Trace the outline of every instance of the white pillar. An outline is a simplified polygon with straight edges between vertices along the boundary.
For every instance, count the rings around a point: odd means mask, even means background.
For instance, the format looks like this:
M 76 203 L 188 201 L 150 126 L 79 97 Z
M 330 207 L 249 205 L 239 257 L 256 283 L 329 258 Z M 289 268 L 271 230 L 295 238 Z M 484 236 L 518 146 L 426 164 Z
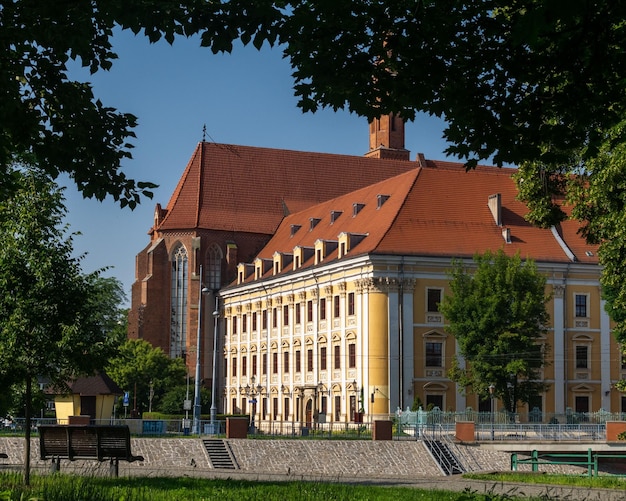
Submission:
M 461 390 L 458 383 L 455 383 L 456 395 L 455 407 L 457 412 L 465 410 L 467 406 L 467 400 L 465 394 Z M 455 342 L 455 354 L 459 363 L 459 369 L 465 369 L 466 365 L 465 360 L 461 355 L 458 343 Z
M 565 287 L 562 285 L 555 285 L 553 302 L 554 306 L 553 313 L 553 345 L 554 393 L 554 405 L 555 413 L 560 414 L 565 413 L 566 403 L 565 386 L 566 372 L 565 365 L 566 351 L 564 321 L 565 320 L 564 303 L 564 297 Z
M 414 298 L 413 289 L 413 282 L 405 281 L 404 287 L 403 306 L 403 328 L 404 332 L 403 337 L 403 380 L 404 384 L 403 389 L 403 409 L 412 405 L 414 397 L 413 390 L 414 366 L 414 319 L 413 302 Z
M 605 308 L 605 300 L 600 300 L 600 327 L 601 377 L 601 408 L 607 411 L 611 411 L 611 355 L 610 351 L 611 347 L 611 343 L 610 320 Z M 620 356 L 617 360 L 621 360 Z

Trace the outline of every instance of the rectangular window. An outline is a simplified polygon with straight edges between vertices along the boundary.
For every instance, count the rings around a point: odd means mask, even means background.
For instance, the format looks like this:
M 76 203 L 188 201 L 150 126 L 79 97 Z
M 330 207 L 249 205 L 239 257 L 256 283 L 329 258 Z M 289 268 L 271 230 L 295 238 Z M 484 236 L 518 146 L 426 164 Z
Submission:
M 278 354 L 279 353 L 276 352 L 272 353 L 272 372 L 273 374 L 277 374 L 278 372 Z
M 302 372 L 301 371 L 301 352 L 300 350 L 296 350 L 295 353 L 295 371 L 298 373 Z
M 278 312 L 277 308 L 273 308 L 272 311 L 272 326 L 273 328 L 277 328 L 278 324 Z
M 308 301 L 307 302 L 307 322 L 312 322 L 313 320 L 313 302 L 314 301 L 310 300 Z
M 326 300 L 327 299 L 324 298 L 320 299 L 320 304 L 319 306 L 320 310 L 319 312 L 320 320 L 326 320 Z
M 298 304 L 295 304 L 295 323 L 298 325 L 302 324 L 301 323 L 301 307 L 300 303 L 296 303 Z
M 308 349 L 307 352 L 307 370 L 308 372 L 312 372 L 313 370 L 313 351 L 312 349 Z
M 242 360 L 241 369 L 242 376 L 247 376 L 247 356 L 242 356 Z
M 242 332 L 245 333 L 247 332 L 247 314 L 243 314 L 242 317 Z
M 257 355 L 252 355 L 252 374 L 253 376 L 257 376 Z
M 348 315 L 351 316 L 355 315 L 355 295 L 353 292 L 349 293 L 348 294 L 347 298 L 348 300 Z
M 340 346 L 335 344 L 334 349 L 334 369 L 340 369 L 341 367 L 341 353 Z
M 320 370 L 324 371 L 327 370 L 327 349 L 325 346 L 320 348 Z
M 289 372 L 289 352 L 285 351 L 284 353 L 283 368 L 283 373 L 288 374 Z
M 349 368 L 355 368 L 356 366 L 356 346 L 353 342 L 348 345 L 348 356 Z
M 439 307 L 441 300 L 441 296 L 442 292 L 441 289 L 429 288 L 427 290 L 427 312 L 439 312 Z
M 232 333 L 233 335 L 237 333 L 237 317 L 232 317 Z
M 442 352 L 443 344 L 440 342 L 426 342 L 425 349 L 425 363 L 427 367 L 442 367 Z
M 286 421 L 289 419 L 289 413 L 290 401 L 288 397 L 285 397 L 284 399 L 283 412 L 283 420 Z
M 585 318 L 588 316 L 587 311 L 587 295 L 581 294 L 575 294 L 575 313 L 576 317 L 580 317 Z
M 231 367 L 232 371 L 232 376 L 235 377 L 237 376 L 237 358 L 233 356 L 232 361 Z
M 588 369 L 588 346 L 584 345 L 576 345 L 576 369 Z
M 257 312 L 253 312 L 252 317 L 252 331 L 257 331 Z
M 338 296 L 334 296 L 333 301 L 333 317 L 335 318 L 339 318 L 340 314 L 340 296 L 336 295 Z
M 262 315 L 262 329 L 267 329 L 268 327 L 268 317 L 267 310 L 263 310 Z
M 262 356 L 262 375 L 267 375 L 267 353 L 263 353 Z
M 289 324 L 289 309 L 288 305 L 284 305 L 283 308 L 283 324 L 284 326 L 288 326 Z

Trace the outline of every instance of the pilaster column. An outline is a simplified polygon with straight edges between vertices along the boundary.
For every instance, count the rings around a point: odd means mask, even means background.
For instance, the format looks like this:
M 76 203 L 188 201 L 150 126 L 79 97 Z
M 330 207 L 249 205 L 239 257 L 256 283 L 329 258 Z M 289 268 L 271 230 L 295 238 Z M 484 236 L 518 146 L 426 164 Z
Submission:
M 566 406 L 566 375 L 565 362 L 566 354 L 565 331 L 565 314 L 564 301 L 565 285 L 553 285 L 553 338 L 554 398 L 554 411 L 558 414 L 564 414 Z

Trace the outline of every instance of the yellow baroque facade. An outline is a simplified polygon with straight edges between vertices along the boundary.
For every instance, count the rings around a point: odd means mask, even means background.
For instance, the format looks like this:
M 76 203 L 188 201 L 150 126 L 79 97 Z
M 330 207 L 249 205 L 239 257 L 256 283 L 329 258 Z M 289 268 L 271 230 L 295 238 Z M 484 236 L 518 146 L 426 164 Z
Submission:
M 544 344 L 549 362 L 541 374 L 549 389 L 538 399 L 518 408 L 518 412 L 540 411 L 543 416 L 572 412 L 625 411 L 623 398 L 612 386 L 622 375 L 622 360 L 601 295 L 596 249 L 581 241 L 573 225 L 548 230 L 530 227 L 523 219 L 524 208 L 516 199 L 506 169 L 483 169 L 468 189 L 458 166 L 410 172 L 286 217 L 274 236 L 251 264 L 240 263 L 236 282 L 220 291 L 224 315 L 223 408 L 226 413 L 252 415 L 256 423 L 278 422 L 309 426 L 318 423 L 341 423 L 379 420 L 412 405 L 417 398 L 423 407 L 437 407 L 445 411 L 490 410 L 491 403 L 463 390 L 446 376 L 453 360 L 459 357 L 455 340 L 446 330 L 446 320 L 439 311 L 439 304 L 449 292 L 449 274 L 453 259 L 461 259 L 471 268 L 474 253 L 501 248 L 510 255 L 517 253 L 534 260 L 547 281 L 549 324 Z M 443 184 L 448 197 L 427 196 Z M 497 206 L 490 205 L 495 187 L 499 189 Z

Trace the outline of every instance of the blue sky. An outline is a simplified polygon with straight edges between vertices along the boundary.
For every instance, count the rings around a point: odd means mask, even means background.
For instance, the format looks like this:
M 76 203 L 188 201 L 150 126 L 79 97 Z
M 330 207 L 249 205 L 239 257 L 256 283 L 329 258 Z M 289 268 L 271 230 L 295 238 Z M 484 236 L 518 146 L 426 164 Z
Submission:
M 347 112 L 324 111 L 304 114 L 297 107 L 292 88 L 291 68 L 279 50 L 266 48 L 260 52 L 251 47 L 236 47 L 232 54 L 215 55 L 208 49 L 199 47 L 198 38 L 177 40 L 172 47 L 164 42 L 150 45 L 145 37 L 119 31 L 114 38 L 114 50 L 119 56 L 110 71 L 91 75 L 86 71 L 73 70 L 71 77 L 93 83 L 95 96 L 105 104 L 139 117 L 132 159 L 125 161 L 123 167 L 126 174 L 136 180 L 151 181 L 159 185 L 152 200 L 147 199 L 133 211 L 122 209 L 110 198 L 104 201 L 84 200 L 67 180 L 60 179 L 58 183 L 68 185 L 65 195 L 70 230 L 82 233 L 74 239 L 76 255 L 85 254 L 83 269 L 87 273 L 104 267 L 112 267 L 103 275 L 117 277 L 123 284 L 130 301 L 130 288 L 134 280 L 134 256 L 149 243 L 148 234 L 155 204 L 166 205 L 197 143 L 202 140 L 202 129 L 206 124 L 207 140 L 222 143 L 362 156 L 368 149 L 368 128 L 366 119 Z M 444 159 L 445 143 L 442 139 L 443 122 L 435 118 L 422 116 L 406 126 L 406 148 L 411 151 L 411 160 L 420 152 L 430 159 Z

